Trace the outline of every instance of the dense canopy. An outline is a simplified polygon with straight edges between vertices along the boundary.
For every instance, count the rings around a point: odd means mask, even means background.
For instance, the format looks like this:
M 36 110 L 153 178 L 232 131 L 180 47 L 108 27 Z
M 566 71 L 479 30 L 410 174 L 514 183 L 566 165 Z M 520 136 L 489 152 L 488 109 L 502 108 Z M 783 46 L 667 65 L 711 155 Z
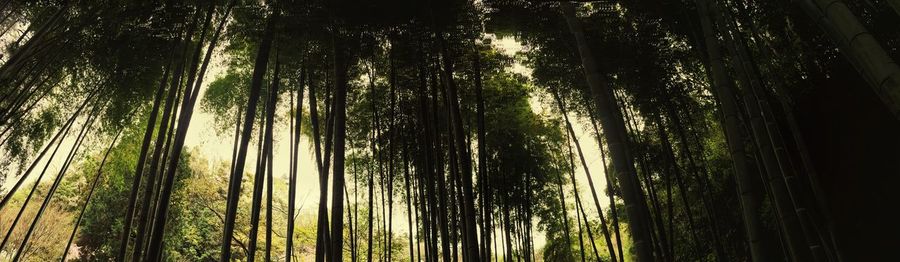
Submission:
M 900 201 L 893 188 L 900 183 L 900 37 L 900 0 L 656 0 L 389 0 L 214 0 L 156 1 L 0 0 L 0 261 L 583 261 L 851 261 L 896 260 L 900 234 L 892 204 Z

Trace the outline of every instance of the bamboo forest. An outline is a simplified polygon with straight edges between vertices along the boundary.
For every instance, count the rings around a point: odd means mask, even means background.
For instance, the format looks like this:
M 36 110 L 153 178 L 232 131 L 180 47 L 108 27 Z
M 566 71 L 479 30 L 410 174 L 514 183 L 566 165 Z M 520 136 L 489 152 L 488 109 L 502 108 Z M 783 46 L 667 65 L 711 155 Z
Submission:
M 0 261 L 188 261 L 443 262 L 812 261 L 900 261 L 899 203 L 900 165 L 900 0 L 194 0 L 170 1 L 104 0 L 0 0 Z

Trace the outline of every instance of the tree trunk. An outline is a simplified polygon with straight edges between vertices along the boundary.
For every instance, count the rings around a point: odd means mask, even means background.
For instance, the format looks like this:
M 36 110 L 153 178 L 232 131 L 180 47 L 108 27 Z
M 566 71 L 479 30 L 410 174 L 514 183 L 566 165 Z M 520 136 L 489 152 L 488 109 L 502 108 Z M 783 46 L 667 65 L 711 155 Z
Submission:
M 606 159 L 606 152 L 603 147 L 603 142 L 601 133 L 600 133 L 596 123 L 593 109 L 588 102 L 589 107 L 588 112 L 589 110 L 590 121 L 598 143 L 599 147 L 601 163 L 603 167 L 604 174 L 607 182 L 607 193 L 610 205 L 610 210 L 612 217 L 612 225 L 614 229 L 615 241 L 616 241 L 617 253 L 620 254 L 620 258 L 624 261 L 625 257 L 623 249 L 623 245 L 621 236 L 621 232 L 618 219 L 618 212 L 615 199 L 614 198 L 614 192 L 613 185 L 616 183 L 608 169 Z
M 753 168 L 754 163 L 745 147 L 745 130 L 741 127 L 740 112 L 731 81 L 728 77 L 716 37 L 713 28 L 711 17 L 707 0 L 696 0 L 704 39 L 706 47 L 708 66 L 712 80 L 711 86 L 719 103 L 722 116 L 722 121 L 734 170 L 742 207 L 742 213 L 752 258 L 755 261 L 771 261 L 775 259 L 775 251 L 764 240 L 766 234 L 761 216 L 762 212 L 762 193 L 754 173 L 759 172 Z
M 215 10 L 215 5 L 211 3 L 195 53 L 194 62 L 191 66 L 187 83 L 184 94 L 184 101 L 181 108 L 171 156 L 163 182 L 160 186 L 160 193 L 158 206 L 155 211 L 153 227 L 150 235 L 146 257 L 148 261 L 159 261 L 162 256 L 162 243 L 170 200 L 176 173 L 187 132 L 189 127 L 200 87 L 211 57 L 234 3 L 233 1 L 226 9 L 211 39 L 198 74 L 196 67 L 201 53 L 208 26 L 212 20 L 212 14 Z
M 873 91 L 879 96 L 886 107 L 895 117 L 900 118 L 900 67 L 874 37 L 860 22 L 845 4 L 840 0 L 797 0 L 806 13 L 813 19 L 838 46 L 844 55 L 870 85 Z M 892 7 L 897 8 L 897 0 L 891 0 Z
M 0 250 L 3 250 L 22 216 L 31 200 L 47 170 L 49 167 L 52 160 L 55 156 L 61 146 L 64 139 L 68 134 L 73 124 L 70 122 L 64 125 L 60 131 L 63 139 L 60 139 L 59 142 L 56 142 L 56 146 L 46 162 L 46 163 L 28 194 L 23 201 L 21 206 L 15 217 L 9 227 L 0 245 Z M 49 148 L 56 141 L 51 141 L 47 148 Z
M 586 216 L 586 213 L 579 197 L 578 197 L 577 188 L 575 193 L 576 197 L 576 208 L 577 208 L 576 212 L 580 212 L 582 221 L 583 222 L 588 235 L 588 239 L 591 245 L 594 256 L 599 262 L 600 258 L 598 249 L 594 240 L 594 237 L 588 220 Z
M 126 209 L 123 230 L 117 255 L 117 260 L 123 262 L 130 238 L 132 222 L 134 218 L 134 211 L 141 181 L 142 181 L 147 153 L 155 127 L 157 124 L 156 120 L 159 110 L 160 101 L 165 89 L 169 69 L 167 68 L 156 94 L 145 131 L 144 138 L 138 158 L 137 166 L 133 178 L 128 205 Z M 172 104 L 180 82 L 181 73 L 183 70 L 183 63 L 178 62 L 166 100 L 166 106 L 157 136 L 157 145 L 154 151 L 154 160 L 159 153 L 162 139 L 167 133 L 166 129 Z M 147 180 L 149 185 L 152 185 L 155 174 L 155 167 L 158 163 L 151 160 L 152 166 Z M 170 59 L 174 61 L 178 56 L 173 55 Z M 147 186 L 147 192 L 153 186 Z M 135 250 L 140 245 L 136 243 Z M 149 200 L 146 196 L 150 194 L 145 193 L 145 198 Z M 132 257 L 136 260 L 139 255 Z M 142 214 L 147 214 L 144 209 Z M 189 44 L 184 42 L 185 47 Z M 175 47 L 179 46 L 177 41 Z M 177 78 L 179 82 L 175 82 Z
M 266 24 L 263 38 L 257 53 L 253 72 L 251 80 L 250 92 L 247 104 L 247 110 L 244 119 L 240 144 L 237 156 L 235 167 L 230 177 L 229 182 L 224 228 L 220 261 L 225 262 L 230 261 L 231 253 L 231 240 L 234 235 L 234 227 L 237 211 L 237 206 L 240 195 L 241 182 L 243 175 L 249 141 L 251 137 L 252 129 L 255 119 L 258 101 L 260 96 L 263 79 L 265 74 L 274 35 L 274 27 L 278 17 L 278 11 L 272 13 Z
M 667 133 L 660 117 L 655 116 L 653 120 L 656 124 L 657 133 L 662 144 L 662 148 L 666 157 L 667 163 L 670 167 L 671 173 L 665 175 L 667 191 L 668 205 L 671 210 L 674 203 L 672 203 L 671 182 L 673 175 L 676 181 L 684 209 L 685 216 L 687 217 L 688 224 L 692 239 L 691 245 L 695 247 L 699 255 L 700 245 L 700 238 L 697 232 L 697 227 L 693 215 L 691 202 L 688 197 L 690 192 L 684 181 L 683 176 L 670 141 Z M 674 244 L 671 244 L 669 253 L 674 256 Z M 674 231 L 670 231 L 672 239 L 676 237 Z M 672 214 L 670 209 L 670 219 L 672 219 Z M 717 257 L 723 258 L 721 255 Z M 676 258 L 672 257 L 673 261 Z M 706 204 L 704 200 L 704 205 Z
M 168 153 L 168 138 L 170 138 L 173 132 L 175 119 L 174 111 L 177 106 L 181 89 L 181 81 L 183 76 L 184 66 L 183 58 L 179 58 L 178 65 L 171 81 L 160 125 L 160 129 L 157 136 L 151 161 L 141 207 L 140 217 L 138 227 L 138 234 L 136 238 L 132 258 L 133 260 L 137 261 L 141 259 L 141 253 L 144 247 L 143 241 L 146 239 L 146 231 L 148 222 L 150 219 L 152 201 L 151 200 L 155 198 L 159 189 L 160 181 L 157 177 L 162 178 L 158 173 L 160 165 L 160 157 Z M 132 215 L 126 215 L 125 228 L 130 228 L 130 224 L 133 220 Z M 127 238 L 123 238 L 120 252 L 124 252 L 127 248 Z M 186 54 L 189 46 L 188 42 L 184 42 L 182 54 Z M 138 190 L 134 184 L 132 189 Z M 127 211 L 133 211 L 131 206 Z M 136 190 L 131 194 L 137 195 Z M 165 156 L 161 162 L 165 163 Z M 135 176 L 141 176 L 137 172 Z M 131 234 L 129 229 L 126 233 Z
M 332 244 L 329 251 L 331 255 L 329 260 L 333 262 L 339 262 L 343 261 L 343 217 L 344 209 L 343 202 L 344 174 L 345 154 L 346 120 L 347 89 L 349 80 L 348 73 L 351 62 L 351 56 L 342 36 L 335 36 L 334 39 L 334 103 L 334 166 L 333 170 L 334 180 L 332 194 L 331 236 L 330 237 Z
M 571 232 L 569 224 L 567 207 L 565 200 L 565 194 L 563 188 L 563 175 L 559 173 L 557 184 L 557 188 L 562 209 L 563 212 L 562 217 L 564 224 L 566 243 L 566 247 L 565 251 L 569 254 L 571 253 Z M 571 259 L 569 255 L 566 256 Z
M 75 236 L 77 232 L 85 212 L 89 204 L 97 185 L 98 185 L 102 175 L 103 168 L 110 153 L 121 135 L 122 131 L 120 130 L 113 139 L 106 151 L 99 165 L 96 176 L 95 175 L 87 196 L 85 198 L 84 202 L 77 218 L 74 223 L 72 231 L 65 246 L 65 248 L 60 261 L 65 262 Z M 2 249 L 2 245 L 0 245 L 0 249 Z M 40 182 L 40 179 L 36 180 Z
M 373 164 L 376 164 L 375 161 L 370 161 L 367 170 L 368 175 L 367 188 L 368 195 L 367 206 L 367 220 L 368 224 L 367 231 L 368 229 L 367 242 L 367 261 L 373 261 L 373 248 L 374 212 L 374 169 Z M 376 151 L 374 130 L 372 130 L 369 142 L 371 147 L 372 157 L 375 159 Z
M 627 147 L 627 141 L 624 121 L 618 113 L 616 108 L 612 90 L 599 68 L 576 15 L 574 6 L 566 1 L 561 3 L 564 16 L 571 32 L 575 37 L 586 79 L 593 95 L 594 102 L 597 106 L 598 117 L 606 137 L 615 172 L 622 189 L 622 196 L 628 216 L 631 233 L 637 261 L 654 261 L 649 222 L 649 211 L 643 199 L 641 187 L 638 181 L 632 158 Z
M 455 146 L 458 150 L 459 164 L 463 193 L 463 213 L 466 250 L 468 261 L 480 261 L 478 249 L 477 232 L 475 220 L 476 214 L 474 204 L 474 192 L 472 186 L 472 160 L 465 142 L 465 136 L 456 85 L 452 75 L 453 71 L 453 65 L 452 60 L 449 54 L 449 48 L 445 42 L 442 33 L 438 33 L 438 40 L 442 46 L 442 50 L 444 78 L 449 100 L 448 109 L 450 112 L 451 119 L 449 120 L 454 131 L 453 135 Z
M 387 180 L 388 212 L 387 221 L 388 225 L 387 229 L 388 251 L 387 261 L 389 262 L 393 261 L 392 256 L 393 222 L 392 218 L 393 214 L 393 186 L 395 155 L 396 125 L 396 116 L 397 112 L 396 107 L 396 80 L 397 82 L 396 70 L 394 66 L 393 55 L 390 58 L 390 101 L 389 136 L 388 140 L 389 144 L 388 157 L 388 175 Z M 412 232 L 410 232 L 410 239 L 412 235 Z
M 450 262 L 452 258 L 451 253 L 450 223 L 448 215 L 450 208 L 448 201 L 449 194 L 445 179 L 444 166 L 442 154 L 441 134 L 439 125 L 440 121 L 439 112 L 441 108 L 439 108 L 437 91 L 440 88 L 437 82 L 436 72 L 431 71 L 431 100 L 432 110 L 430 110 L 432 114 L 428 124 L 430 125 L 431 137 L 434 146 L 431 150 L 434 157 L 433 165 L 434 171 L 433 177 L 436 182 L 437 189 L 435 191 L 437 194 L 437 207 L 432 210 L 433 214 L 436 218 L 440 233 L 441 254 L 444 261 Z
M 354 212 L 348 209 L 348 226 L 349 236 L 351 240 L 350 249 L 351 257 L 351 261 L 356 261 L 356 252 L 357 248 L 356 243 L 356 230 L 354 226 Z M 351 207 L 349 192 L 345 186 L 344 190 L 344 194 L 346 199 L 346 203 L 349 209 L 350 205 Z
M 577 200 L 576 202 L 575 210 L 576 216 L 576 220 L 578 228 L 578 233 L 579 251 L 581 259 L 582 262 L 586 262 L 586 256 L 584 251 L 585 247 L 584 248 L 583 232 L 581 220 L 580 205 Z M 575 183 L 572 188 L 576 187 Z M 574 161 L 571 162 L 574 164 Z
M 274 116 L 277 109 L 276 104 L 278 96 L 280 64 L 276 51 L 276 56 L 275 69 L 273 73 L 273 79 L 270 91 L 270 103 L 268 103 L 271 110 L 267 110 L 267 125 L 265 139 L 268 146 L 265 150 L 267 171 L 266 174 L 266 201 L 266 230 L 265 261 L 271 261 L 272 227 L 273 181 L 274 178 L 273 173 L 273 133 Z
M 89 132 L 97 114 L 97 110 L 95 108 L 94 112 L 88 115 L 69 153 L 52 184 L 48 190 L 47 194 L 44 198 L 44 200 L 34 216 L 24 236 L 20 245 L 12 259 L 12 261 L 19 261 L 22 254 L 26 248 L 31 236 L 34 232 L 36 225 L 38 224 L 43 213 L 46 209 L 63 179 L 75 156 L 81 146 L 84 139 Z M 16 225 L 12 224 L 10 228 L 13 229 Z M 24 204 L 22 209 L 24 210 Z M 40 181 L 34 182 L 39 183 Z
M 257 137 L 257 157 L 253 180 L 253 184 L 251 188 L 251 208 L 250 223 L 247 244 L 248 249 L 250 252 L 247 257 L 247 261 L 255 261 L 257 248 L 259 223 L 259 205 L 256 203 L 261 202 L 263 183 L 257 179 L 265 176 L 266 168 L 265 168 L 268 156 L 265 150 L 266 140 L 267 114 L 269 100 L 267 97 L 264 106 L 263 117 L 258 123 L 259 125 Z
M 329 233 L 327 208 L 328 178 L 328 171 L 323 163 L 321 147 L 321 141 L 318 109 L 315 88 L 311 83 L 315 83 L 310 79 L 309 97 L 310 117 L 312 128 L 316 164 L 319 177 L 319 188 L 320 192 L 319 196 L 317 224 L 317 231 L 315 255 L 315 262 L 321 262 L 325 261 L 329 243 L 328 238 Z M 311 67 L 308 73 L 312 76 Z
M 475 90 L 477 102 L 476 108 L 477 112 L 477 120 L 478 162 L 477 166 L 478 174 L 478 181 L 481 189 L 483 225 L 482 234 L 483 238 L 482 243 L 484 260 L 490 260 L 491 254 L 491 243 L 492 239 L 489 237 L 491 229 L 491 208 L 488 201 L 488 190 L 489 180 L 487 170 L 487 153 L 486 149 L 487 145 L 485 126 L 485 105 L 483 97 L 482 77 L 481 66 L 481 54 L 476 45 L 473 65 L 475 73 Z M 566 216 L 566 220 L 567 238 L 568 236 L 568 221 Z
M 604 213 L 600 205 L 599 200 L 587 162 L 585 158 L 579 142 L 575 134 L 574 130 L 568 117 L 566 109 L 557 91 L 553 91 L 553 96 L 557 104 L 558 108 L 563 116 L 569 136 L 575 145 L 582 165 L 584 169 L 586 177 L 588 178 L 589 185 L 595 206 L 597 209 L 601 224 L 601 229 L 605 239 L 609 253 L 611 261 L 617 261 L 614 247 L 607 228 L 607 224 Z
M 309 74 L 309 67 L 305 71 L 302 67 L 300 70 L 300 80 L 297 86 L 297 103 L 295 108 L 294 106 L 293 93 L 291 97 L 291 110 L 293 110 L 293 120 L 290 131 L 292 132 L 291 139 L 290 172 L 289 177 L 288 204 L 286 237 L 285 252 L 285 261 L 290 262 L 292 258 L 293 248 L 293 238 L 296 203 L 296 187 L 298 170 L 299 144 L 301 134 L 303 95 L 304 86 L 307 74 Z M 312 92 L 312 86 L 310 83 L 310 92 Z M 315 102 L 311 95 L 311 102 Z
M 404 182 L 406 195 L 405 198 L 407 209 L 407 220 L 409 233 L 408 237 L 409 243 L 409 251 L 410 261 L 417 261 L 414 250 L 414 233 L 416 232 L 413 228 L 413 213 L 411 201 L 412 197 L 410 187 L 410 182 L 409 163 L 407 157 L 407 151 L 403 149 L 403 160 Z

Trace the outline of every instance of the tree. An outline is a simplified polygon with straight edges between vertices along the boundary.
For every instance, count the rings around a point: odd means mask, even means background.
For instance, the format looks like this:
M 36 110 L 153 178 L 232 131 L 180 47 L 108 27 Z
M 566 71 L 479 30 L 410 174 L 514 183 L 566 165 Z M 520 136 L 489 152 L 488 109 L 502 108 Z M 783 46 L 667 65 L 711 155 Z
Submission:
M 722 1 L 718 0 L 606 1 L 305 1 L 244 1 L 126 2 L 109 5 L 83 1 L 0 1 L 0 215 L 0 256 L 15 260 L 198 260 L 337 261 L 366 259 L 384 261 L 576 261 L 650 261 L 885 260 L 899 241 L 885 203 L 900 201 L 890 187 L 900 182 L 893 159 L 900 155 L 899 126 L 892 87 L 899 71 L 894 63 L 900 42 L 896 1 Z M 257 165 L 248 172 L 246 161 L 255 157 Z

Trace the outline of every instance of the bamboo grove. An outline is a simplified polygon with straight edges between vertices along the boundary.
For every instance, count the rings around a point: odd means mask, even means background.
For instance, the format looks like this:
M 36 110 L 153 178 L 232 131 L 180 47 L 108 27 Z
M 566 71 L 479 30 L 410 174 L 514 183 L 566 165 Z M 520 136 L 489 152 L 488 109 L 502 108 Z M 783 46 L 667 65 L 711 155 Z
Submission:
M 220 0 L 156 1 L 0 0 L 0 261 L 644 261 L 854 261 L 891 260 L 900 238 L 890 203 L 896 203 L 900 122 L 900 1 L 795 0 L 791 1 L 685 0 L 644 1 L 490 0 L 363 1 L 355 0 Z

